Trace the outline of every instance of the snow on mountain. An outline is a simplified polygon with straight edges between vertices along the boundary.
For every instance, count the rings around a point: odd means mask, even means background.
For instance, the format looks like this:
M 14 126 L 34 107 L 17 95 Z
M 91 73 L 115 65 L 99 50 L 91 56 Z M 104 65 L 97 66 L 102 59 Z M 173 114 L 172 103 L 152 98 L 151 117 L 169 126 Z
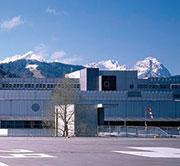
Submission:
M 26 67 L 26 69 L 30 69 L 28 70 L 32 72 L 34 77 L 37 78 L 45 78 L 37 68 L 39 66 L 36 64 L 28 64 Z
M 38 65 L 34 64 L 29 64 L 25 67 L 30 70 L 34 70 L 37 69 Z
M 157 77 L 167 77 L 171 76 L 171 75 L 167 68 L 162 64 L 155 58 L 151 57 L 148 57 L 142 61 L 138 61 L 131 70 L 137 70 L 138 72 L 138 77 L 140 78 Z M 94 68 L 98 68 L 102 70 L 128 70 L 126 66 L 127 65 L 120 65 L 118 61 L 110 60 L 106 61 L 101 61 L 96 63 L 92 63 L 85 65 L 85 67 Z
M 35 54 L 31 51 L 30 51 L 23 55 L 17 55 L 6 59 L 2 61 L 0 61 L 0 64 L 6 65 L 7 69 L 11 71 L 13 73 L 14 68 L 9 65 L 9 62 L 12 62 L 17 63 L 15 62 L 22 59 L 29 60 L 34 60 L 33 64 L 27 64 L 30 62 L 26 61 L 27 65 L 26 64 L 25 69 L 27 69 L 31 72 L 33 73 L 34 77 L 44 77 L 45 72 L 49 77 L 49 74 L 47 74 L 47 66 L 49 66 L 49 71 L 53 70 L 53 74 L 55 72 L 56 74 L 57 70 L 53 67 L 60 65 L 58 66 L 62 66 L 64 65 L 68 69 L 68 73 L 69 71 L 73 65 L 71 65 L 56 63 L 57 61 L 48 62 L 40 56 Z M 139 78 L 158 77 L 167 77 L 171 76 L 171 75 L 167 68 L 162 65 L 156 58 L 151 57 L 147 57 L 147 58 L 141 61 L 138 61 L 131 70 L 137 70 L 138 72 L 138 76 Z M 102 61 L 95 63 L 91 63 L 84 65 L 84 67 L 85 67 L 90 68 L 98 68 L 101 70 L 127 70 L 129 69 L 125 66 L 127 65 L 120 65 L 119 61 L 112 60 L 108 60 L 106 61 Z M 77 66 L 77 69 L 81 69 L 83 68 L 83 66 Z M 77 72 L 73 74 L 77 76 L 75 77 L 79 77 L 79 76 L 78 72 Z M 38 64 L 40 65 L 39 70 L 36 68 L 38 67 L 37 63 Z M 40 62 L 46 62 L 46 65 L 42 63 Z M 20 65 L 19 63 L 21 62 L 18 62 L 19 66 Z M 42 71 L 38 71 L 40 70 L 44 70 Z M 77 70 L 72 70 L 75 71 Z M 21 71 L 16 71 L 19 72 Z M 43 75 L 40 74 L 42 73 Z
M 40 56 L 35 54 L 31 51 L 27 52 L 26 54 L 22 55 L 16 55 L 9 58 L 4 59 L 6 60 L 0 61 L 0 64 L 12 62 L 23 59 L 28 60 L 36 60 L 41 62 L 46 61 Z
M 85 65 L 85 67 L 90 68 L 98 68 L 102 70 L 127 70 L 127 69 L 126 65 L 120 65 L 118 61 L 112 60 L 108 60 L 106 61 L 102 61 L 95 63 L 90 63 Z
M 134 66 L 132 69 L 133 70 L 137 70 L 138 72 L 138 77 L 140 78 L 157 77 L 167 77 L 171 76 L 171 75 L 167 68 L 162 64 L 155 58 L 151 57 L 148 57 L 146 58 L 142 61 L 138 61 Z

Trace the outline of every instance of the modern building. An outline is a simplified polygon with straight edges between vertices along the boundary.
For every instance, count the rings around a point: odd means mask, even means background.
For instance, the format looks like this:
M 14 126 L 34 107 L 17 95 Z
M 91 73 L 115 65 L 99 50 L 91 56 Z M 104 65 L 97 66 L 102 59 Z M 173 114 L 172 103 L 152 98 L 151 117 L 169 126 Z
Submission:
M 83 69 L 79 71 L 72 73 L 66 75 L 66 77 L 73 78 L 79 78 L 80 84 L 81 92 L 83 96 L 83 104 L 89 104 L 95 110 L 91 111 L 91 115 L 94 112 L 94 122 L 96 122 L 96 125 L 126 125 L 143 126 L 145 122 L 145 108 L 151 108 L 154 119 L 149 118 L 151 117 L 147 114 L 147 122 L 149 126 L 180 126 L 180 78 L 160 78 L 138 79 L 137 76 L 137 71 L 101 71 L 98 69 Z
M 65 79 L 70 78 L 74 80 L 74 88 L 78 89 L 82 96 L 82 99 L 80 104 L 81 108 L 86 107 L 83 112 L 83 109 L 75 114 L 74 133 L 82 132 L 79 128 L 82 123 L 85 130 L 90 133 L 95 133 L 97 125 L 136 125 L 143 126 L 145 118 L 145 108 L 151 108 L 154 119 L 151 119 L 147 113 L 147 117 L 148 125 L 155 126 L 180 126 L 180 79 L 168 77 L 166 78 L 159 78 L 137 79 L 137 71 L 100 71 L 99 69 L 91 68 L 86 68 L 66 75 Z M 2 78 L 0 81 L 0 125 L 1 129 L 8 129 L 9 135 L 17 134 L 22 135 L 28 132 L 33 135 L 43 135 L 47 130 L 42 127 L 42 122 L 49 117 L 49 110 L 51 110 L 55 107 L 51 99 L 51 92 L 58 84 L 60 88 L 63 83 L 64 79 L 33 79 L 11 78 Z M 49 133 L 52 134 L 53 130 Z
M 8 129 L 8 135 L 35 135 L 39 136 L 44 135 L 53 135 L 54 131 L 47 129 L 43 128 L 43 122 L 47 120 L 51 116 L 50 113 L 55 108 L 51 99 L 51 93 L 54 88 L 58 85 L 63 84 L 64 79 L 50 79 L 52 78 L 44 79 L 33 79 L 25 78 L 27 79 L 19 78 L 2 78 L 0 81 L 0 129 Z M 79 82 L 76 78 L 74 81 L 74 88 L 79 89 Z

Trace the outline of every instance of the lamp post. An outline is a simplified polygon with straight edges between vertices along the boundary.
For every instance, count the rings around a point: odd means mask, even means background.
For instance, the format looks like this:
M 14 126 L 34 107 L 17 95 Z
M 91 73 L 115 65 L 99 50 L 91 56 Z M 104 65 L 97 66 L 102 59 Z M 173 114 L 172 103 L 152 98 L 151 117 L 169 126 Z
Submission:
M 147 118 L 146 107 L 145 108 L 145 132 L 147 129 Z

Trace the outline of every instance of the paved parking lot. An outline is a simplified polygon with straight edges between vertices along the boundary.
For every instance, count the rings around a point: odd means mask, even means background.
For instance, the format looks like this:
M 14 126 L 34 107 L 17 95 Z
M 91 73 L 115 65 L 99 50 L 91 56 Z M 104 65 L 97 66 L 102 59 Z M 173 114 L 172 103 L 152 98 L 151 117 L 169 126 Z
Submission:
M 67 166 L 93 166 L 91 165 L 100 166 L 120 166 L 118 165 L 127 166 L 131 165 L 136 166 L 150 166 L 154 165 L 161 166 L 180 166 L 180 139 L 156 139 L 134 138 L 98 138 L 94 137 L 88 138 L 72 138 L 68 139 L 62 138 L 54 138 L 48 137 L 44 138 L 38 137 L 0 137 L 0 166 Z

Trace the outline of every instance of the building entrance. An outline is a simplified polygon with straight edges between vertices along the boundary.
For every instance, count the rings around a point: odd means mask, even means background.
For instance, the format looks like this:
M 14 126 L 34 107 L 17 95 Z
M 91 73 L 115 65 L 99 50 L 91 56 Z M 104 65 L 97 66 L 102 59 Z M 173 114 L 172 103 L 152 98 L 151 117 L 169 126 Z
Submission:
M 105 125 L 104 120 L 104 108 L 98 108 L 97 113 L 97 123 L 98 127 L 100 125 Z

